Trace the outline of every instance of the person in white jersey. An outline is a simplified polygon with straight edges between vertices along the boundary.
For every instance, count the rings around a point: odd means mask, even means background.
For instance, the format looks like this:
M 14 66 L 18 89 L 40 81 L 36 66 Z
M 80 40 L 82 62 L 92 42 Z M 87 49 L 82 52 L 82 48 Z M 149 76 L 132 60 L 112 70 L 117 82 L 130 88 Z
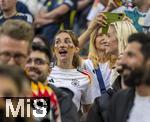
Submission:
M 84 113 L 85 111 L 86 113 L 89 107 L 91 103 L 92 105 L 91 96 L 90 98 L 91 94 L 89 91 L 90 87 L 90 77 L 88 73 L 80 68 L 78 68 L 80 65 L 80 59 L 78 54 L 79 50 L 78 43 L 78 39 L 72 31 L 68 30 L 61 30 L 56 34 L 55 38 L 54 49 L 54 53 L 56 57 L 56 66 L 53 68 L 51 73 L 49 77 L 48 78 L 50 83 L 56 86 L 56 87 L 67 88 L 73 92 L 74 93 L 73 100 L 79 112 L 80 107 L 80 103 L 83 107 Z

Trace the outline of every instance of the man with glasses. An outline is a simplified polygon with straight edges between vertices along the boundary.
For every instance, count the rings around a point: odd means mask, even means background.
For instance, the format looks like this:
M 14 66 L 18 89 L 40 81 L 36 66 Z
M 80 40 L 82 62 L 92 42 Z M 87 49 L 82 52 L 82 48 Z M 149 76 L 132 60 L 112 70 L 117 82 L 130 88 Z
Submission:
M 33 44 L 32 46 L 32 50 L 27 60 L 27 62 L 25 66 L 25 69 L 30 80 L 34 82 L 38 82 L 38 81 L 44 84 L 45 84 L 49 83 L 47 81 L 47 76 L 49 75 L 50 71 L 53 66 L 53 62 L 51 62 L 52 58 L 52 56 L 50 52 L 46 47 L 40 46 L 36 44 Z
M 31 25 L 23 21 L 19 20 L 9 20 L 5 22 L 4 22 L 1 27 L 0 30 L 0 64 L 16 65 L 24 69 L 24 68 L 28 54 L 29 54 L 30 46 L 34 35 L 34 31 Z
M 50 50 L 43 46 L 41 46 L 37 44 L 33 44 L 32 47 L 32 49 L 26 63 L 25 68 L 27 75 L 31 81 L 33 81 L 35 83 L 41 82 L 41 83 L 46 85 L 48 84 L 47 77 L 51 71 L 51 67 L 52 69 L 54 66 L 54 62 L 52 62 L 52 55 L 50 51 Z M 62 122 L 78 122 L 79 120 L 78 121 L 77 111 L 75 106 L 72 101 L 72 97 L 71 99 L 69 90 L 65 89 L 56 88 L 55 86 L 49 84 L 49 86 L 53 89 L 56 94 L 57 98 L 58 96 L 58 101 L 60 105 L 60 109 Z
M 24 70 L 24 68 L 26 61 L 27 57 L 29 54 L 30 50 L 30 46 L 34 35 L 34 31 L 31 25 L 28 23 L 24 21 L 20 20 L 8 20 L 1 25 L 0 30 L 0 64 L 5 65 L 3 64 L 7 65 L 16 66 Z M 31 87 L 29 82 L 22 82 L 23 89 L 24 93 L 25 96 L 29 96 L 29 98 L 32 94 L 31 93 Z

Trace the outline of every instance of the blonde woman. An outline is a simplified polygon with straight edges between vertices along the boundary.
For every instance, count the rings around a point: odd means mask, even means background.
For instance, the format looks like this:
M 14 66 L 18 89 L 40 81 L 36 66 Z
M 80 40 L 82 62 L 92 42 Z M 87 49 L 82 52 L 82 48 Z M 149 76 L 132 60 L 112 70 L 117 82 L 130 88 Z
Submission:
M 124 53 L 125 48 L 127 47 L 128 41 L 128 37 L 132 34 L 137 32 L 135 28 L 132 24 L 131 21 L 125 19 L 124 21 L 118 21 L 110 24 L 109 27 L 107 35 L 106 53 L 109 54 L 113 57 L 114 57 L 115 61 L 114 61 L 115 63 L 117 58 L 120 54 Z M 115 64 L 109 61 L 110 66 L 111 64 L 112 70 L 110 81 L 110 84 L 113 84 L 114 81 L 119 74 L 116 71 L 114 65 Z
M 92 89 L 91 87 L 92 100 L 94 101 L 95 98 L 101 96 L 101 94 L 106 92 L 111 86 L 110 80 L 112 83 L 118 75 L 116 71 L 115 73 L 112 69 L 120 52 L 123 52 L 125 48 L 127 45 L 127 39 L 129 35 L 136 32 L 136 31 L 131 22 L 127 21 L 120 21 L 112 23 L 109 27 L 107 36 L 101 33 L 101 28 L 105 26 L 106 22 L 106 18 L 104 14 L 100 14 L 91 24 L 84 34 L 82 35 L 81 35 L 79 39 L 81 49 L 85 41 L 88 37 L 89 34 L 90 36 L 90 45 L 88 59 L 83 61 L 83 65 L 85 69 L 89 71 L 92 75 Z

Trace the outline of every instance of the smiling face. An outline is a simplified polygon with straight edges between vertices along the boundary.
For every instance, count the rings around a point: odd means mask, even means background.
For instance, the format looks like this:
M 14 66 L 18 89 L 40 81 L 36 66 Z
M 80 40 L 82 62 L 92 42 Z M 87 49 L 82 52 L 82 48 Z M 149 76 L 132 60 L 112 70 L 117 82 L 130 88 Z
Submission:
M 97 51 L 105 51 L 106 49 L 106 38 L 107 38 L 105 34 L 98 34 L 95 40 L 95 47 Z
M 66 32 L 62 32 L 58 34 L 57 34 L 55 38 L 54 51 L 57 59 L 57 63 L 62 62 L 67 62 L 72 65 L 73 61 L 73 58 L 76 53 L 78 53 L 78 51 L 79 49 L 75 46 L 73 41 L 70 35 Z
M 125 84 L 128 86 L 132 86 L 139 85 L 140 83 L 141 78 L 143 75 L 143 69 L 144 61 L 144 57 L 141 51 L 141 44 L 137 42 L 133 42 L 129 43 L 124 53 L 122 61 L 123 73 L 122 73 L 124 80 Z
M 114 55 L 118 55 L 118 43 L 117 36 L 116 38 L 117 33 L 114 27 L 115 26 L 110 26 L 108 30 L 107 39 L 106 52 L 106 53 Z
M 32 51 L 29 56 L 29 57 L 25 66 L 25 68 L 27 72 L 28 77 L 32 80 L 36 82 L 39 81 L 44 83 L 45 82 L 47 77 L 50 72 L 49 66 L 49 62 L 48 58 L 45 53 L 38 51 Z

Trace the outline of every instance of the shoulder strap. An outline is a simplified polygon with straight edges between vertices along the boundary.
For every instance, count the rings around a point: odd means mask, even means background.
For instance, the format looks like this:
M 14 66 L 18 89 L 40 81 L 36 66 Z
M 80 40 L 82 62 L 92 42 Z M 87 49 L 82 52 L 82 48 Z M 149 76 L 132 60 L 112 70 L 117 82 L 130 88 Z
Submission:
M 100 72 L 100 68 L 96 68 L 98 69 L 95 69 L 95 72 L 98 80 L 101 93 L 102 94 L 106 92 L 106 88 L 104 82 L 101 71 Z

